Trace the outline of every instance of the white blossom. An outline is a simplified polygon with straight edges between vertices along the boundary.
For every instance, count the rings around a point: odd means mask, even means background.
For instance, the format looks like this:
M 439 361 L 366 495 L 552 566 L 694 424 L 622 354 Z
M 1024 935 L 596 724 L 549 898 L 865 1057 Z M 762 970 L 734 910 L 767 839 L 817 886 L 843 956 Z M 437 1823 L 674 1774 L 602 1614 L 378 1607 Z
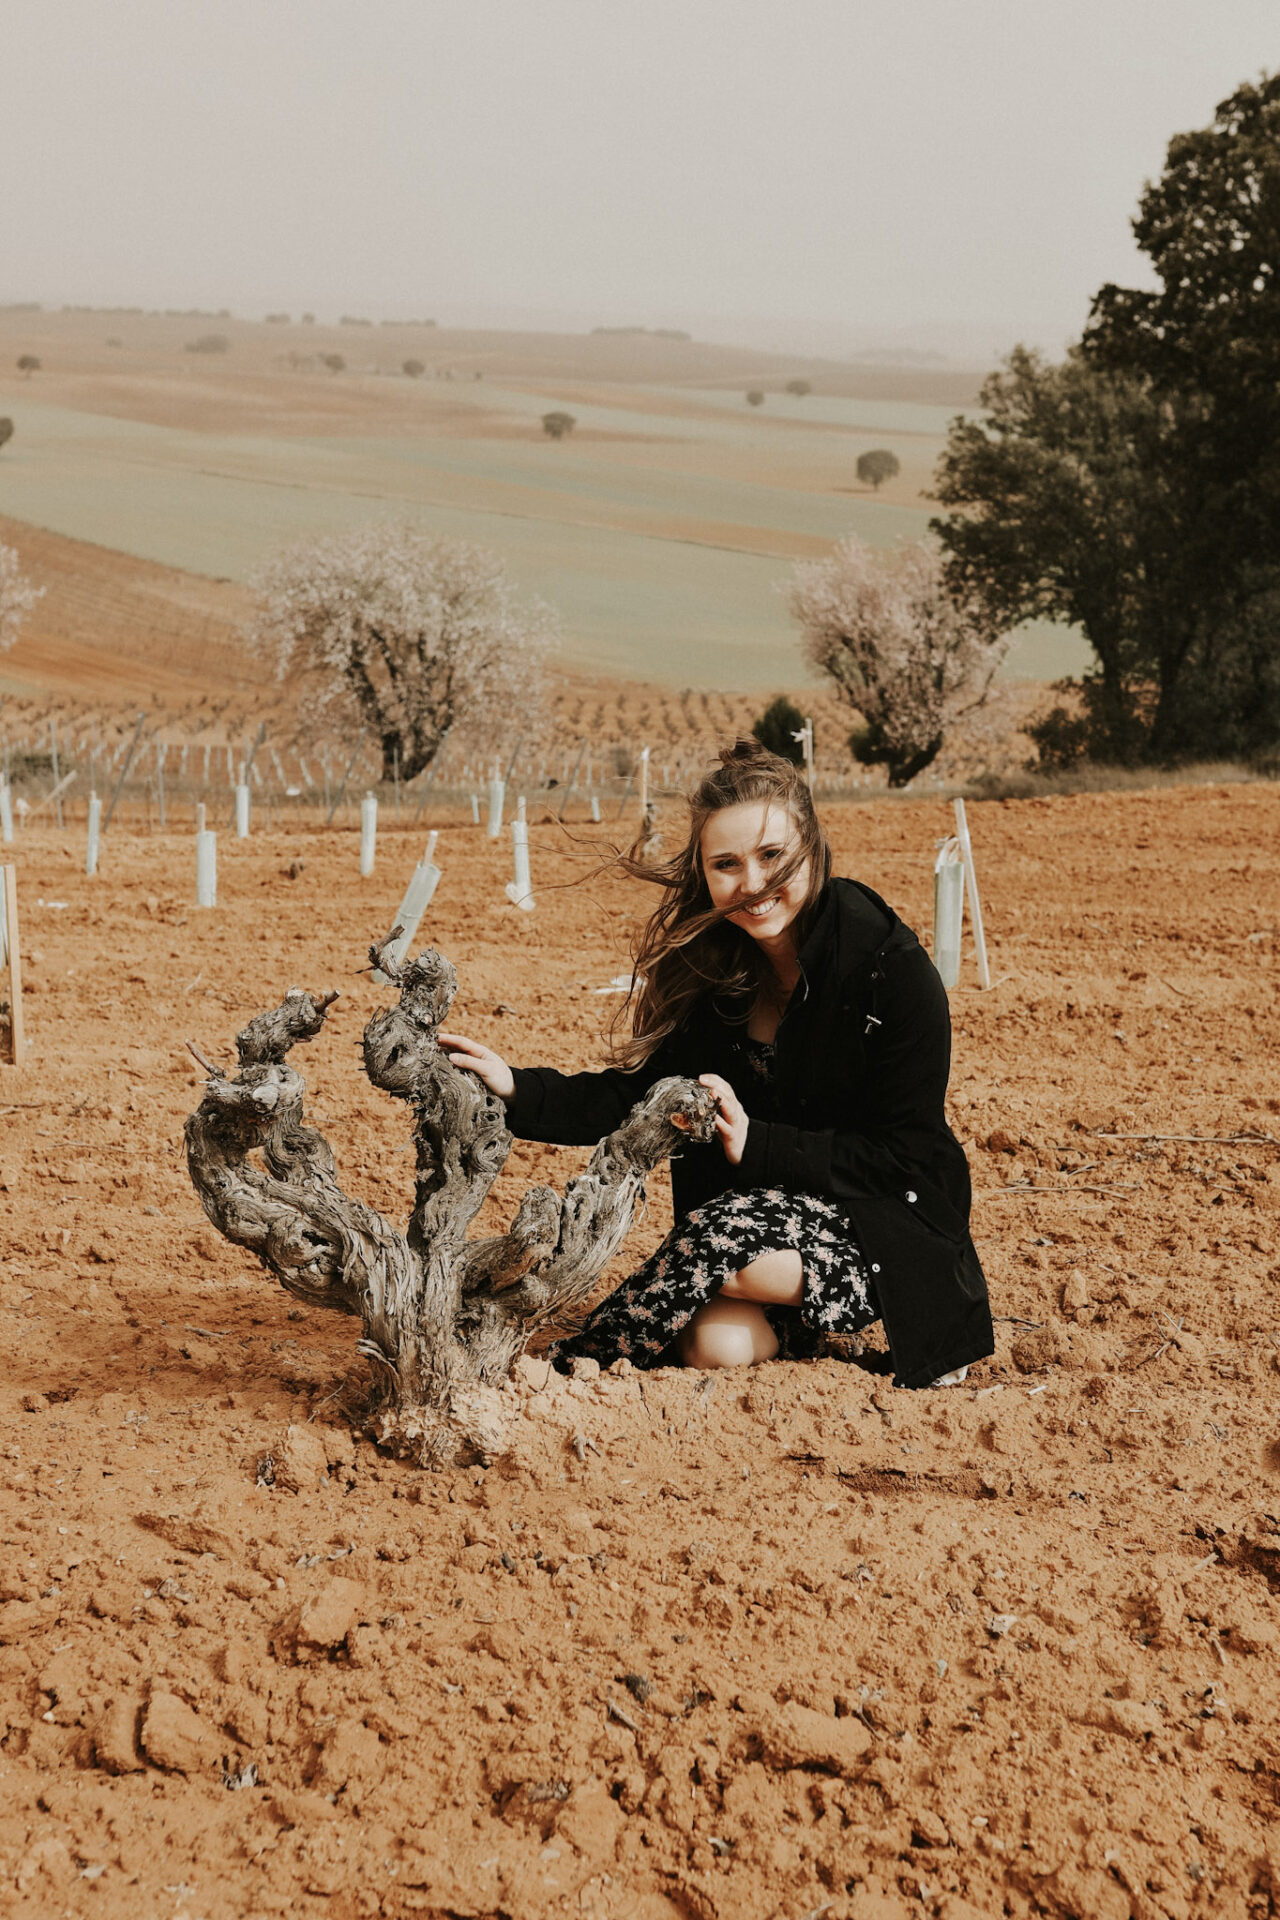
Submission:
M 949 590 L 937 549 L 920 542 L 881 552 L 850 536 L 826 560 L 797 564 L 791 585 L 790 608 L 802 630 L 806 656 L 835 682 L 866 722 L 860 756 L 888 764 L 890 784 L 902 785 L 936 757 L 950 725 L 982 703 L 1008 644 L 976 599 L 959 599 Z
M 296 683 L 302 706 L 313 720 L 346 709 L 378 734 L 387 778 L 398 750 L 400 776 L 410 778 L 430 763 L 447 731 L 455 730 L 481 742 L 502 740 L 538 706 L 543 658 L 551 640 L 553 623 L 546 607 L 518 603 L 498 556 L 461 542 L 435 538 L 413 525 L 377 523 L 289 548 L 257 577 L 258 614 L 246 637 L 254 651 L 272 663 L 279 678 Z
M 23 621 L 45 590 L 33 587 L 21 572 L 19 554 L 13 549 L 0 544 L 0 652 L 13 645 Z

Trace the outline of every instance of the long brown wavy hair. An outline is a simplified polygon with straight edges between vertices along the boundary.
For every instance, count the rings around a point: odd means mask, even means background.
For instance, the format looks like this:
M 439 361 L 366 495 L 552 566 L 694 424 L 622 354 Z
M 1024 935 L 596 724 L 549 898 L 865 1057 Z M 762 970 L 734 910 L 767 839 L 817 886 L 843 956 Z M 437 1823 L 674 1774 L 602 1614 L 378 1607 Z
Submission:
M 713 908 L 701 861 L 701 834 L 708 819 L 718 811 L 743 803 L 774 803 L 785 809 L 795 828 L 797 845 L 770 876 L 767 888 L 734 903 L 734 911 L 772 896 L 809 861 L 810 871 L 805 901 L 795 923 L 798 940 L 802 943 L 831 872 L 831 848 L 815 814 L 810 789 L 798 768 L 750 738 L 720 750 L 718 765 L 707 773 L 689 796 L 689 832 L 683 849 L 667 863 L 644 861 L 635 848 L 617 862 L 629 875 L 663 887 L 663 896 L 643 930 L 634 952 L 634 986 L 612 1022 L 611 1051 L 615 1063 L 630 1070 L 640 1066 L 666 1037 L 678 1028 L 696 1001 L 710 993 L 731 1017 L 745 1023 L 758 993 L 770 983 L 767 962 L 750 937 L 729 923 L 723 910 Z

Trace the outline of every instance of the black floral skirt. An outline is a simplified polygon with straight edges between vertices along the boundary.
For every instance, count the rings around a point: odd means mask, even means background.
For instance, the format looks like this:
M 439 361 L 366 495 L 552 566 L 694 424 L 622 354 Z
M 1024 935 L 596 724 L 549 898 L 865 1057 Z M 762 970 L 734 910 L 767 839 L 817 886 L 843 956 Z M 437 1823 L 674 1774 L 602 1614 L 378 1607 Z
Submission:
M 845 1214 L 833 1202 L 810 1195 L 760 1189 L 722 1194 L 683 1218 L 642 1267 L 603 1301 L 576 1335 L 557 1344 L 557 1358 L 590 1357 L 605 1366 L 622 1357 L 643 1369 L 680 1363 L 668 1349 L 686 1323 L 739 1269 L 766 1252 L 792 1250 L 800 1253 L 803 1271 L 802 1297 L 798 1306 L 763 1308 L 778 1337 L 783 1357 L 804 1358 L 826 1349 L 835 1351 L 881 1315 L 874 1288 Z

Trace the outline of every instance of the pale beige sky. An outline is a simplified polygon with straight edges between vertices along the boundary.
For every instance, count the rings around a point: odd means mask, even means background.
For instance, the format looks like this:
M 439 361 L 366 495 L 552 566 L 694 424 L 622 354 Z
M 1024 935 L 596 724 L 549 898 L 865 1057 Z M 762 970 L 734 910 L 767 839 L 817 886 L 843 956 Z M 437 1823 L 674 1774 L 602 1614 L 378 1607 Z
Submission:
M 1217 100 L 1280 59 L 1277 0 L 533 0 L 40 0 L 4 24 L 0 176 L 5 181 L 0 301 L 73 302 L 440 318 L 442 322 L 675 324 L 705 336 L 830 350 L 895 340 L 988 354 L 1022 335 L 1055 345 L 1079 330 L 1097 285 L 1143 275 L 1127 226 L 1144 177 L 1159 171 L 1169 135 L 1210 121 Z

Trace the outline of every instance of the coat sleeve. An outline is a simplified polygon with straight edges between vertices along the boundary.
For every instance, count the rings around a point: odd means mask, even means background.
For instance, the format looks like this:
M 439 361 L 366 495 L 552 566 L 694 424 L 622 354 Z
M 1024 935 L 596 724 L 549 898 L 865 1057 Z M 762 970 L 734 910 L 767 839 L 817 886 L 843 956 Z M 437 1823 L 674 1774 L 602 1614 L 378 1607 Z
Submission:
M 814 1130 L 781 1122 L 751 1121 L 736 1184 L 743 1187 L 776 1186 L 848 1202 L 906 1194 L 920 1178 L 919 1170 L 936 1163 L 941 1136 L 949 1139 L 944 1106 L 950 1067 L 950 1016 L 945 988 L 923 948 L 916 946 L 883 957 L 874 1008 L 878 1022 L 866 1044 L 865 1080 L 856 1124 Z
M 506 1125 L 517 1138 L 566 1145 L 593 1145 L 620 1126 L 632 1109 L 659 1079 L 682 1070 L 676 1061 L 678 1051 L 673 1038 L 663 1042 L 640 1068 L 632 1072 L 613 1069 L 566 1074 L 547 1067 L 514 1068 L 515 1092 L 506 1107 Z

